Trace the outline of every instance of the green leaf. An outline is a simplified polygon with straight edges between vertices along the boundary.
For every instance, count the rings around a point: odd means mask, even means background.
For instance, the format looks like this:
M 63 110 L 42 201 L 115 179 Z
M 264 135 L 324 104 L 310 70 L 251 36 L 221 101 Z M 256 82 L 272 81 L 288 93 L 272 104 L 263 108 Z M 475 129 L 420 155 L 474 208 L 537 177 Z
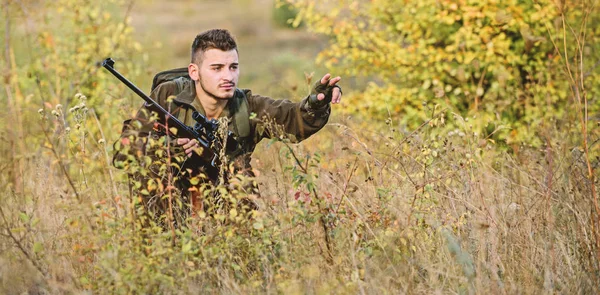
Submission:
M 19 219 L 25 223 L 28 223 L 30 219 L 30 218 L 26 213 L 22 212 L 20 212 L 19 215 Z
M 190 253 L 192 248 L 192 243 L 190 242 L 186 243 L 182 246 L 182 252 L 185 253 Z
M 27 229 L 24 227 L 15 227 L 17 228 L 12 228 L 10 231 L 13 233 L 20 233 L 25 231 Z
M 44 248 L 42 244 L 43 243 L 37 242 L 35 242 L 33 248 L 34 253 L 38 253 L 42 252 Z
M 263 223 L 260 221 L 256 221 L 258 222 L 253 223 L 253 228 L 257 230 L 262 230 L 264 227 Z
M 229 214 L 230 219 L 234 219 L 238 214 L 237 210 L 234 208 L 230 210 L 230 214 Z

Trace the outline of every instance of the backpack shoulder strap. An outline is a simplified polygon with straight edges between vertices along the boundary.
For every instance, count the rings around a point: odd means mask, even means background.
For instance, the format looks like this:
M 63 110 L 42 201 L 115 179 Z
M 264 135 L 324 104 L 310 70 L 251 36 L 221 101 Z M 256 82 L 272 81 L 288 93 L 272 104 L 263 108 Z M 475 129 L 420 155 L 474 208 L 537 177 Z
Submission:
M 176 100 L 171 100 L 169 104 L 170 111 L 176 118 L 184 123 L 186 114 L 185 112 L 180 112 L 181 108 L 181 106 L 174 101 Z M 183 91 L 186 78 L 187 77 L 178 77 L 178 78 L 171 80 L 175 83 L 177 88 L 175 94 L 173 95 L 177 95 Z
M 158 73 L 154 76 L 151 91 L 154 91 L 155 88 L 162 83 L 167 81 L 176 80 L 182 77 L 190 79 L 187 68 L 176 68 L 178 69 L 174 69 L 163 71 Z
M 239 89 L 236 89 L 234 97 L 234 103 L 231 110 L 233 113 L 234 125 L 240 138 L 247 138 L 250 134 L 250 117 L 247 97 L 243 91 Z

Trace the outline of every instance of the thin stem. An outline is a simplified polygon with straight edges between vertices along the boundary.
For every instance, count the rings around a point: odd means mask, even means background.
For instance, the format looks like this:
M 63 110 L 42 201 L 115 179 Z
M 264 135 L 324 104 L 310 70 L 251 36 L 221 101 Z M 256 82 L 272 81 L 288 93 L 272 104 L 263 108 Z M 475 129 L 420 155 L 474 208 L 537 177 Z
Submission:
M 74 193 L 78 202 L 81 204 L 81 198 L 77 189 L 69 174 L 64 165 L 60 156 L 57 152 L 48 134 L 48 132 L 44 126 L 41 126 L 46 139 L 51 146 L 49 149 L 51 150 L 59 165 L 63 173 Z
M 589 118 L 587 94 L 585 90 L 585 76 L 583 66 L 583 50 L 584 42 L 579 39 L 585 39 L 585 28 L 587 27 L 588 15 L 593 10 L 593 6 L 586 9 L 584 6 L 585 13 L 581 27 L 583 31 L 583 38 L 578 38 L 575 32 L 571 30 L 577 41 L 577 52 L 579 55 L 579 65 L 580 75 L 575 79 L 572 74 L 570 62 L 568 58 L 567 39 L 566 31 L 567 26 L 565 13 L 561 11 L 561 15 L 563 38 L 563 45 L 564 63 L 571 85 L 570 89 L 573 94 L 575 105 L 581 126 L 582 144 L 585 156 L 585 159 L 592 197 L 593 208 L 591 209 L 590 224 L 596 245 L 596 259 L 600 259 L 600 217 L 600 207 L 597 194 L 595 180 L 594 169 L 591 164 L 589 152 L 587 123 Z M 556 43 L 551 39 L 556 50 L 560 55 L 560 51 Z
M 321 224 L 324 233 L 326 246 L 327 250 L 327 255 L 325 258 L 330 265 L 334 264 L 333 263 L 333 242 L 330 236 L 330 229 L 329 224 L 326 217 L 327 213 L 326 209 L 322 208 L 321 201 L 318 197 L 316 190 L 312 186 L 311 191 L 319 212 L 320 216 L 319 220 Z
M 10 17 L 8 4 L 8 0 L 5 0 L 3 4 L 3 9 L 5 13 L 5 41 L 4 39 L 5 45 L 4 55 L 7 68 L 10 63 L 10 42 L 11 44 L 10 35 Z
M 336 207 L 335 214 L 337 215 L 340 208 L 343 200 L 346 195 L 347 190 L 349 182 L 352 177 L 352 176 L 357 169 L 358 167 L 358 157 L 356 157 L 354 162 L 353 167 L 350 172 L 344 184 L 344 186 L 342 194 L 338 203 Z
M 321 224 L 324 233 L 327 250 L 327 255 L 325 258 L 330 265 L 333 264 L 333 243 L 330 236 L 330 229 L 327 221 L 326 214 L 327 214 L 326 209 L 322 208 L 321 201 L 318 197 L 316 190 L 312 185 L 309 190 L 313 197 L 317 206 L 318 211 L 321 216 L 320 216 L 319 220 Z M 309 164 L 308 156 L 304 167 L 301 162 L 289 144 L 285 142 L 282 143 L 287 147 L 298 166 L 299 166 L 304 174 L 308 174 L 308 170 Z
M 109 177 L 111 185 L 111 188 L 113 196 L 117 196 L 117 190 L 112 170 L 110 167 L 111 163 L 109 155 L 105 145 L 106 145 L 106 138 L 103 132 L 103 129 L 97 116 L 94 110 L 92 108 L 90 111 L 93 118 L 94 118 L 101 136 L 101 139 L 104 141 L 103 146 L 103 150 L 104 152 L 107 170 Z M 117 205 L 113 198 L 111 198 L 112 203 L 114 208 L 117 209 Z M 115 211 L 118 218 L 118 210 L 116 210 Z
M 297 164 L 301 169 L 304 174 L 307 174 L 307 168 L 303 166 L 302 165 L 301 161 L 298 158 L 293 150 L 289 145 L 289 144 L 283 141 L 282 141 L 286 147 L 287 147 L 294 159 Z M 306 166 L 308 166 L 308 162 L 307 161 Z
M 174 188 L 173 183 L 173 176 L 171 172 L 172 167 L 171 166 L 171 143 L 170 136 L 166 135 L 167 147 L 167 165 L 168 183 L 167 187 L 168 193 L 168 201 L 169 199 L 168 206 L 169 209 L 168 214 L 168 219 L 169 225 L 172 235 L 172 245 L 175 246 L 176 244 L 176 234 L 174 224 L 174 217 L 172 204 L 173 202 L 173 198 L 172 193 Z M 168 122 L 168 118 L 165 118 L 165 130 L 169 130 Z M 171 112 L 170 108 L 168 112 Z
M 6 231 L 11 240 L 13 241 L 16 246 L 23 254 L 34 266 L 44 277 L 48 277 L 48 274 L 42 267 L 37 260 L 32 257 L 31 255 L 25 248 L 21 242 L 21 240 L 16 237 L 11 231 L 9 227 L 9 224 L 7 220 L 4 212 L 2 206 L 0 206 L 0 215 L 6 226 Z

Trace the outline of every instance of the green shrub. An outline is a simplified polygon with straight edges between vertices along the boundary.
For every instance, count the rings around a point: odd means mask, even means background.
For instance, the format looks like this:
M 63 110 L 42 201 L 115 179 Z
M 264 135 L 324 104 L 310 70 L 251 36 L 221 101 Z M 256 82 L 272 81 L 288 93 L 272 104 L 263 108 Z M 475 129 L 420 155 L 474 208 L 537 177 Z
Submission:
M 280 27 L 295 29 L 302 27 L 303 23 L 297 18 L 298 14 L 298 10 L 294 6 L 287 2 L 280 0 L 276 0 L 273 7 L 272 14 L 272 19 L 274 24 Z

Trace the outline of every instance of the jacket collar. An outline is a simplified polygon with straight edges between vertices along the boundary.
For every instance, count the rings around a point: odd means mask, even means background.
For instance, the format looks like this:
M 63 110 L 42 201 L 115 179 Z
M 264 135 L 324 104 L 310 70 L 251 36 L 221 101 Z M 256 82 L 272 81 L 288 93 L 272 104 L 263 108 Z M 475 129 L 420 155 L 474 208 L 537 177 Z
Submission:
M 183 85 L 183 90 L 175 97 L 174 101 L 188 105 L 192 105 L 196 97 L 196 93 L 194 81 L 190 79 L 186 79 L 183 81 L 185 81 Z

